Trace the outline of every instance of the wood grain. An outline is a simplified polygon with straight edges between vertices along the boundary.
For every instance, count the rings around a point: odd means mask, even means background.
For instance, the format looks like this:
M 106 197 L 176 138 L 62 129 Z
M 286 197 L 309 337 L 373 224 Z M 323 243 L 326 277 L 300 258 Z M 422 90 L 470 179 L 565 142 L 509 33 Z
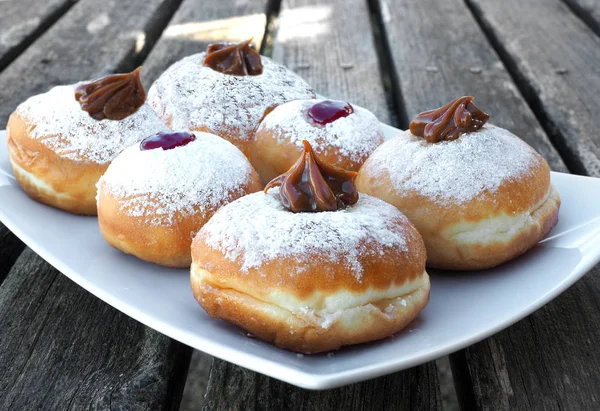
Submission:
M 0 71 L 4 69 L 11 61 L 34 41 L 41 34 L 66 12 L 77 0 L 20 0 L 18 1 L 0 1 Z
M 70 281 L 27 249 L 16 262 L 0 291 L 0 409 L 176 409 L 179 404 L 191 353 L 191 349 L 147 328 L 115 310 Z M 16 105 L 32 94 L 45 91 L 51 86 L 95 77 L 111 71 L 133 68 L 142 59 L 179 2 L 174 0 L 136 0 L 127 2 L 82 0 L 71 9 L 0 74 L 0 123 L 4 123 L 8 115 Z M 5 231 L 0 231 L 2 265 L 0 275 L 13 261 L 22 244 Z
M 192 350 L 160 334 L 127 317 L 73 283 L 28 249 L 20 257 L 0 289 L 0 405 L 2 410 L 54 409 L 59 410 L 80 409 L 174 410 L 178 407 Z
M 0 91 L 2 98 L 0 109 L 0 127 L 4 128 L 9 115 L 19 103 L 32 95 L 47 91 L 51 86 L 71 83 L 97 77 L 110 72 L 133 69 L 150 46 L 153 38 L 157 36 L 156 30 L 164 26 L 178 4 L 179 0 L 134 0 L 130 1 L 108 0 L 82 0 L 76 4 L 53 26 L 5 69 L 0 75 Z
M 493 0 L 467 0 L 471 8 L 512 73 L 526 97 L 561 152 L 571 171 L 593 175 L 600 175 L 600 141 L 598 133 L 600 118 L 596 113 L 600 102 L 600 38 L 563 3 L 558 0 L 530 0 L 526 2 L 511 0 L 500 2 Z
M 205 51 L 208 44 L 220 41 L 241 41 L 252 37 L 255 44 L 261 45 L 266 27 L 268 0 L 185 0 L 181 5 L 166 28 L 144 64 L 143 75 L 144 84 L 148 87 L 163 71 L 176 61 L 186 56 Z
M 600 3 L 596 0 L 563 0 L 578 16 L 588 24 L 592 30 L 594 30 L 597 35 L 600 35 Z
M 322 391 L 312 391 L 304 390 L 282 382 L 241 368 L 221 360 L 214 360 L 210 375 L 204 407 L 204 411 L 236 410 L 301 410 L 305 411 L 362 410 L 441 410 L 441 404 L 436 366 L 433 362 L 401 372 L 332 390 Z
M 273 51 L 273 58 L 296 71 L 321 93 L 329 97 L 347 100 L 365 107 L 376 113 L 382 121 L 388 121 L 390 117 L 381 80 L 381 75 L 370 23 L 369 11 L 365 2 L 356 0 L 347 1 L 283 0 L 279 20 L 279 30 L 276 34 Z M 214 358 L 205 399 L 205 410 L 243 409 L 278 410 L 282 409 L 299 410 L 381 410 L 415 409 L 424 410 L 438 410 L 442 408 L 437 369 L 434 362 L 380 378 L 336 389 L 319 392 L 304 390 Z
M 379 9 L 381 18 L 390 48 L 394 70 L 402 90 L 397 90 L 406 113 L 400 116 L 410 120 L 422 111 L 439 107 L 458 96 L 467 95 L 475 96 L 477 106 L 490 114 L 492 123 L 510 130 L 530 144 L 551 163 L 555 171 L 566 171 L 565 167 L 536 118 L 477 23 L 463 2 L 459 0 L 438 1 L 434 0 L 413 1 L 409 0 L 381 0 Z M 405 129 L 409 124 L 402 124 Z
M 1 285 L 16 260 L 24 248 L 25 246 L 18 238 L 3 225 L 0 222 L 0 285 Z
M 451 356 L 451 361 L 458 397 L 464 409 L 489 410 L 600 410 L 598 391 L 600 384 L 600 348 L 597 343 L 600 336 L 598 321 L 600 317 L 600 270 L 595 268 L 565 293 L 530 316 L 500 333 Z
M 368 7 L 364 0 L 329 0 L 325 1 L 307 0 L 283 0 L 273 52 L 273 59 L 282 62 L 305 79 L 317 92 L 329 98 L 346 100 L 369 109 L 384 123 L 390 123 L 391 114 L 386 101 L 382 80 L 382 74 L 373 37 Z

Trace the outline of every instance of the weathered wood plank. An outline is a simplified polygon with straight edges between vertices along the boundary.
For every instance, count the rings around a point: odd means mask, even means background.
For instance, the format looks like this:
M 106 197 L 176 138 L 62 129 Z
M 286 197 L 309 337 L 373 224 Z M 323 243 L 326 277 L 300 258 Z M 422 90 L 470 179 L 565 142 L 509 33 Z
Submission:
M 176 409 L 179 404 L 191 353 L 191 349 L 145 327 L 113 309 L 64 277 L 28 249 L 21 256 L 0 289 L 0 409 Z M 93 77 L 112 71 L 130 69 L 140 62 L 179 2 L 175 0 L 96 1 L 82 0 L 24 52 L 0 75 L 1 100 L 0 123 L 4 123 L 14 107 L 31 94 L 42 92 L 51 86 Z M 18 243 L 0 237 L 2 247 Z
M 201 409 L 204 404 L 204 398 L 206 391 L 211 363 L 212 363 L 212 357 L 200 351 L 195 350 L 192 355 L 190 363 L 185 386 L 182 398 L 180 410 L 183 411 L 197 411 Z
M 2 410 L 50 409 L 127 409 L 168 410 L 177 409 L 183 388 L 191 350 L 181 344 L 167 338 L 130 319 L 73 283 L 28 249 L 20 257 L 0 290 L 0 406 Z
M 100 76 L 109 72 L 132 69 L 147 52 L 179 3 L 179 0 L 120 1 L 116 0 L 82 0 L 76 4 L 53 26 L 5 69 L 0 75 L 0 87 L 2 98 L 0 109 L 0 123 L 3 129 L 9 115 L 17 105 L 31 95 L 43 92 L 54 85 L 71 83 Z
M 25 246 L 18 238 L 3 225 L 0 222 L 0 285 L 1 285 L 17 258 L 23 250 Z
M 382 76 L 367 5 L 364 0 L 329 0 L 325 1 L 307 0 L 283 0 L 273 52 L 273 58 L 285 64 L 300 75 L 322 95 L 336 99 L 344 99 L 369 109 L 384 123 L 390 123 L 390 112 L 385 99 Z
M 182 57 L 204 51 L 209 43 L 220 41 L 241 41 L 253 37 L 254 43 L 260 46 L 263 38 L 267 22 L 267 6 L 270 0 L 213 0 L 209 1 L 197 0 L 185 0 L 173 17 L 144 64 L 143 77 L 144 84 L 148 86 L 167 68 Z
M 514 0 L 499 2 L 492 0 L 468 0 L 469 5 L 518 82 L 520 87 L 560 150 L 571 171 L 593 175 L 600 175 L 600 140 L 597 133 L 600 123 L 596 110 L 600 103 L 600 39 L 563 3 L 558 0 L 532 0 L 525 2 Z
M 279 30 L 275 37 L 273 58 L 298 72 L 321 93 L 333 98 L 344 99 L 366 107 L 373 111 L 384 121 L 389 121 L 390 113 L 386 104 L 368 10 L 365 2 L 358 0 L 345 1 L 283 0 L 279 20 Z M 442 405 L 436 366 L 434 362 L 380 378 L 336 389 L 320 392 L 308 391 L 215 359 L 212 365 L 205 401 L 205 410 L 246 409 L 277 410 L 282 409 L 305 410 L 326 410 L 343 409 L 347 410 L 404 409 L 441 409 Z
M 595 410 L 600 409 L 600 397 L 597 392 L 600 385 L 600 348 L 597 343 L 600 337 L 600 329 L 598 325 L 600 314 L 600 269 L 595 268 L 570 289 L 555 300 L 525 319 L 502 332 L 451 356 L 451 360 L 459 401 L 465 405 L 464 409 L 489 410 Z
M 583 20 L 594 30 L 597 35 L 600 35 L 600 3 L 596 0 L 563 0 L 566 4 L 570 6 L 575 13 Z
M 436 410 L 441 409 L 437 371 L 433 362 L 426 365 L 364 382 L 326 391 L 307 391 L 282 382 L 244 369 L 223 361 L 214 360 L 206 395 L 206 402 L 203 409 L 207 411 L 232 410 L 302 410 L 306 411 L 319 410 L 325 411 L 334 410 Z
M 70 8 L 77 0 L 22 0 L 18 1 L 0 1 L 0 72 L 19 54 L 41 34 L 46 30 Z
M 594 345 L 599 333 L 597 323 L 600 315 L 597 274 L 591 273 L 585 278 L 556 300 L 524 320 L 495 336 L 451 356 L 458 397 L 464 409 L 504 410 L 521 409 L 597 409 L 597 388 L 600 383 L 600 349 Z M 411 2 L 407 0 L 398 0 L 389 4 L 382 14 L 402 91 L 401 95 L 410 117 L 423 109 L 434 107 L 457 95 L 474 93 L 482 107 L 490 111 L 494 122 L 515 131 L 542 152 L 554 169 L 564 170 L 564 164 L 551 147 L 543 131 L 467 8 L 459 0 Z M 504 1 L 501 6 L 513 11 L 522 10 L 529 2 L 521 2 L 511 8 Z
M 476 104 L 491 115 L 491 122 L 512 131 L 537 149 L 553 166 L 556 171 L 566 171 L 565 167 L 537 120 L 497 55 L 491 47 L 466 6 L 459 0 L 440 1 L 428 0 L 423 1 L 397 0 L 393 1 L 381 0 L 380 5 L 381 18 L 390 48 L 395 73 L 402 91 L 397 90 L 406 113 L 403 117 L 409 121 L 422 111 L 440 106 L 461 95 L 472 95 L 476 97 Z M 405 129 L 409 124 L 402 124 Z

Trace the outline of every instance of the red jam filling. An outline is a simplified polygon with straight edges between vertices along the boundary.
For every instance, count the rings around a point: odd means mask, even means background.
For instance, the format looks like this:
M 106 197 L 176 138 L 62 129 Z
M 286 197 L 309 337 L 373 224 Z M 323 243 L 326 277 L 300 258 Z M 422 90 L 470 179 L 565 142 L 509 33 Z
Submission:
M 167 150 L 186 145 L 195 140 L 196 139 L 195 135 L 189 132 L 162 132 L 146 138 L 140 143 L 140 149 L 143 151 L 161 148 Z
M 346 117 L 354 112 L 353 107 L 348 103 L 341 101 L 329 100 L 325 100 L 313 105 L 308 111 L 308 116 L 320 125 L 325 125 L 331 123 L 340 118 Z

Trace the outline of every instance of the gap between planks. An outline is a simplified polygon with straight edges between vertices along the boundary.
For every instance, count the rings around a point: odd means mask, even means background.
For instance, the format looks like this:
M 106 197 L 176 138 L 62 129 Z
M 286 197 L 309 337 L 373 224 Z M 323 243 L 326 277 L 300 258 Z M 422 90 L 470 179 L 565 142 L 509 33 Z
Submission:
M 144 62 L 160 38 L 165 29 L 182 3 L 182 0 L 172 0 L 170 1 L 165 1 L 159 8 L 156 14 L 156 18 L 149 21 L 144 29 L 145 36 L 143 45 L 139 52 L 132 54 L 130 58 L 125 60 L 116 68 L 115 72 L 128 72 L 133 70 L 139 66 Z
M 23 38 L 18 44 L 8 50 L 0 59 L 0 73 L 36 40 L 41 36 L 56 22 L 64 15 L 76 4 L 77 0 L 73 0 L 65 3 L 60 6 L 55 10 L 44 18 L 39 24 L 36 29 Z
M 384 87 L 386 100 L 391 114 L 390 125 L 402 129 L 407 129 L 409 124 L 408 114 L 402 103 L 403 100 L 400 81 L 397 75 L 397 71 L 393 60 L 390 46 L 387 35 L 385 31 L 384 18 L 386 12 L 383 8 L 387 7 L 387 3 L 383 3 L 383 7 L 379 0 L 366 0 L 369 10 L 372 27 L 373 36 L 380 67 L 381 74 Z
M 269 0 L 266 10 L 266 22 L 262 42 L 260 45 L 260 53 L 268 57 L 272 57 L 273 48 L 274 40 L 276 36 L 278 28 L 278 19 L 281 7 L 281 0 Z
M 585 3 L 585 0 L 562 0 L 563 3 L 567 5 L 576 16 L 580 19 L 598 36 L 600 36 L 600 4 L 596 5 L 588 4 L 582 4 L 582 2 Z
M 568 148 L 566 141 L 566 137 L 554 123 L 545 109 L 540 97 L 535 90 L 533 86 L 521 72 L 516 61 L 485 20 L 483 16 L 483 12 L 474 4 L 472 0 L 464 0 L 467 7 L 470 11 L 482 30 L 490 44 L 494 49 L 507 70 L 509 74 L 539 122 L 541 126 L 549 138 L 551 143 L 558 152 L 568 169 L 569 173 L 581 175 L 587 175 L 586 169 L 580 158 Z

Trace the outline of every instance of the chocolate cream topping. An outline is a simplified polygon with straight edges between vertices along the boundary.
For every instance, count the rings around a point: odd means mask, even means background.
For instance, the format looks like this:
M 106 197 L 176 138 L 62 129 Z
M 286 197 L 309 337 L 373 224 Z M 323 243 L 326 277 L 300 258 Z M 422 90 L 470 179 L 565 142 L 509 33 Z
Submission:
M 358 193 L 354 184 L 357 173 L 326 164 L 316 156 L 310 144 L 304 139 L 303 144 L 304 148 L 303 153 L 293 166 L 285 173 L 277 177 L 267 184 L 265 188 L 265 193 L 272 187 L 281 186 L 279 193 L 283 206 L 293 212 L 306 212 L 333 211 L 345 208 L 350 205 L 355 204 L 358 200 Z
M 204 65 L 224 74 L 240 76 L 254 75 L 258 75 L 262 74 L 263 68 L 260 55 L 255 49 L 251 43 L 252 39 L 235 44 L 227 43 L 222 43 L 212 44 L 208 46 L 206 56 L 204 61 Z
M 121 120 L 135 113 L 145 103 L 146 95 L 140 80 L 140 75 L 141 67 L 139 67 L 131 73 L 108 75 L 93 81 L 84 83 L 78 86 L 75 90 L 75 99 L 81 104 L 81 109 L 89 113 L 91 117 L 97 120 L 102 120 L 106 119 L 115 120 Z
M 489 118 L 489 114 L 485 113 L 473 104 L 474 97 L 470 96 L 465 96 L 456 99 L 437 109 L 423 112 L 416 116 L 410 124 L 410 130 L 413 135 L 425 138 L 428 143 L 436 143 L 445 140 L 454 140 L 464 133 L 476 131 L 484 125 Z

